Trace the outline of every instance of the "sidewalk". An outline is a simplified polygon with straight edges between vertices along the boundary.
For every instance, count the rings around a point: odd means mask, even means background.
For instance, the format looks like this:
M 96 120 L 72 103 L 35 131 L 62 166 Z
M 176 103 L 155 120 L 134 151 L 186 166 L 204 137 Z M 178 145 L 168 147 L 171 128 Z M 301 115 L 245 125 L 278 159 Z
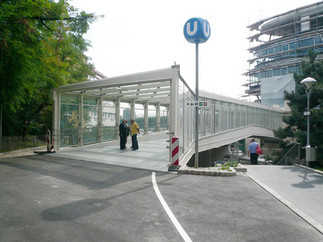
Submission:
M 323 208 L 322 204 L 323 194 L 323 175 L 316 173 L 313 171 L 305 169 L 301 167 L 293 166 L 277 166 L 259 165 L 255 166 L 249 165 L 243 165 L 247 168 L 249 177 L 252 179 L 291 209 L 323 234 Z

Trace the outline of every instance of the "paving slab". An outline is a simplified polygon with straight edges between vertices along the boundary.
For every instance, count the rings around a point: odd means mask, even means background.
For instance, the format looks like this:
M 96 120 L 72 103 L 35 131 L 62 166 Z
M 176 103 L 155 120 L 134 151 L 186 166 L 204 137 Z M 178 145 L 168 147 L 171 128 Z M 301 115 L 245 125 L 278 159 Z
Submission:
M 166 141 L 168 136 L 162 135 L 158 137 L 154 137 L 150 139 L 139 140 L 139 149 L 134 151 L 130 149 L 131 141 L 128 139 L 127 146 L 128 148 L 124 150 L 120 150 L 118 142 L 106 142 L 98 144 L 86 145 L 79 147 L 70 147 L 62 148 L 57 152 L 50 155 L 61 157 L 96 162 L 106 164 L 128 167 L 158 171 L 168 171 L 169 159 L 169 151 L 166 147 L 168 143 Z
M 277 166 L 259 165 L 255 166 L 249 165 L 244 165 L 247 169 L 249 174 L 267 186 L 289 202 L 298 209 L 302 211 L 323 226 L 323 208 L 322 204 L 323 196 L 323 175 L 317 173 L 313 171 L 294 166 Z

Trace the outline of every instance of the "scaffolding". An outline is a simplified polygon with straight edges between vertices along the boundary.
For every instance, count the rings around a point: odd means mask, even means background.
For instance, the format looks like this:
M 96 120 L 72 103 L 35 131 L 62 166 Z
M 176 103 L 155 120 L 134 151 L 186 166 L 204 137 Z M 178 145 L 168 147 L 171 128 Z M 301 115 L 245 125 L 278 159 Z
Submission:
M 300 64 L 311 50 L 318 54 L 317 61 L 323 59 L 323 41 L 322 37 L 323 29 L 323 2 L 319 2 L 314 4 L 309 5 L 264 19 L 248 26 L 251 32 L 256 31 L 256 33 L 247 38 L 252 42 L 256 42 L 253 46 L 249 48 L 249 52 L 254 56 L 247 61 L 250 63 L 249 71 L 245 73 L 248 79 L 244 86 L 248 87 L 245 92 L 248 95 L 260 96 L 263 100 L 262 91 L 265 90 L 261 87 L 263 78 L 271 79 L 280 76 L 284 77 L 289 74 L 300 73 Z M 278 102 L 283 103 L 283 95 L 281 95 Z

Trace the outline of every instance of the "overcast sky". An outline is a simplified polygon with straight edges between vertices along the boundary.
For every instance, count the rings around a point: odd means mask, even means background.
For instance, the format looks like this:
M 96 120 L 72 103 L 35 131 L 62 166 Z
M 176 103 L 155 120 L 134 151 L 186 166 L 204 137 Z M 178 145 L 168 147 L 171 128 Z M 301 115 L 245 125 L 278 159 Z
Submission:
M 183 27 L 187 20 L 193 17 L 200 17 L 208 20 L 211 28 L 211 36 L 207 42 L 199 45 L 199 83 L 200 89 L 227 96 L 238 98 L 244 94 L 245 87 L 240 86 L 246 82 L 246 78 L 243 74 L 249 69 L 247 60 L 251 57 L 248 51 L 249 43 L 247 38 L 250 34 L 246 27 L 250 24 L 262 19 L 319 1 L 303 0 L 266 0 L 224 1 L 204 0 L 82 0 L 70 0 L 71 5 L 79 9 L 105 16 L 92 24 L 90 30 L 85 38 L 91 41 L 92 46 L 86 54 L 91 58 L 97 70 L 109 77 L 171 67 L 175 62 L 181 66 L 181 74 L 192 89 L 195 90 L 195 45 L 187 42 L 183 33 Z

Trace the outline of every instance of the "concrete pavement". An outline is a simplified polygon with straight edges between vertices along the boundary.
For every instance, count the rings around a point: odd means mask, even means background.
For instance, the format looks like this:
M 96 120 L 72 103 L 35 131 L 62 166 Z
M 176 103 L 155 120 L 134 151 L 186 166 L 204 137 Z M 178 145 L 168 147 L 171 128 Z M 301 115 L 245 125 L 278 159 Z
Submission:
M 289 207 L 318 229 L 323 235 L 323 208 L 322 204 L 323 198 L 323 176 L 312 171 L 300 167 L 292 166 L 277 166 L 259 165 L 255 166 L 249 165 L 243 165 L 248 168 L 248 173 L 252 179 L 254 179 L 257 183 L 270 192 Z
M 169 150 L 165 147 L 170 144 L 165 141 L 170 138 L 164 134 L 158 134 L 160 135 L 148 136 L 138 136 L 139 144 L 139 150 L 134 151 L 130 150 L 131 142 L 130 138 L 128 138 L 127 146 L 128 148 L 124 150 L 120 150 L 119 142 L 117 141 L 99 143 L 91 145 L 87 145 L 80 147 L 70 147 L 62 148 L 56 153 L 51 155 L 61 157 L 89 161 L 113 165 L 158 171 L 168 171 L 169 159 Z

